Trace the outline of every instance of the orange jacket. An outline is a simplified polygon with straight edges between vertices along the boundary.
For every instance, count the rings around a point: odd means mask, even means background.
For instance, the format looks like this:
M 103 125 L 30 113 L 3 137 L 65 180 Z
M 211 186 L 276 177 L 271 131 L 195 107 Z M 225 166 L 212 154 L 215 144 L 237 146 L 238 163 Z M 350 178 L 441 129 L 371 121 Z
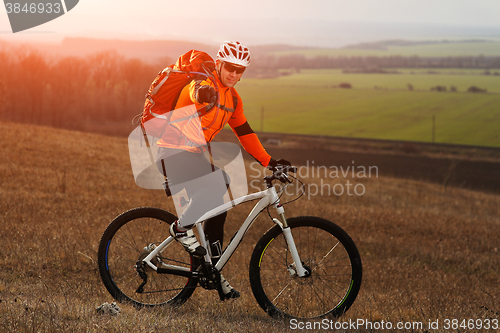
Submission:
M 234 88 L 225 87 L 215 74 L 217 83 L 219 96 L 218 104 L 207 113 L 200 118 L 203 132 L 206 142 L 211 142 L 214 138 L 223 128 L 227 123 L 232 128 L 245 150 L 264 166 L 269 164 L 271 157 L 265 150 L 260 141 L 249 125 L 243 111 L 243 104 L 241 98 Z M 195 97 L 195 88 L 197 84 L 205 85 L 209 85 L 217 89 L 213 82 L 207 80 L 200 82 L 193 81 L 182 90 L 175 108 L 177 109 L 194 104 L 198 110 L 204 106 L 196 102 Z M 158 146 L 163 147 L 181 149 L 192 151 L 199 151 L 199 149 L 184 145 L 171 141 L 166 138 L 163 138 L 158 141 Z M 235 98 L 237 101 L 236 109 L 234 106 Z

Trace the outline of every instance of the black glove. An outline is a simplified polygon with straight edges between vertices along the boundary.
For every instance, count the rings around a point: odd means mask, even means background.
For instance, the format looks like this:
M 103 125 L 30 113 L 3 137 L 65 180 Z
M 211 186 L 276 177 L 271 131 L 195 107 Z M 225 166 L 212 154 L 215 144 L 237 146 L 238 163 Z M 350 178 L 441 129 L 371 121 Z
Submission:
M 291 163 L 288 161 L 284 159 L 282 159 L 274 160 L 272 157 L 268 165 L 268 167 L 276 168 L 278 165 L 285 166 L 291 166 Z
M 197 102 L 201 104 L 206 103 L 215 103 L 217 99 L 217 95 L 215 89 L 212 87 L 208 85 L 202 85 L 197 91 L 196 98 Z

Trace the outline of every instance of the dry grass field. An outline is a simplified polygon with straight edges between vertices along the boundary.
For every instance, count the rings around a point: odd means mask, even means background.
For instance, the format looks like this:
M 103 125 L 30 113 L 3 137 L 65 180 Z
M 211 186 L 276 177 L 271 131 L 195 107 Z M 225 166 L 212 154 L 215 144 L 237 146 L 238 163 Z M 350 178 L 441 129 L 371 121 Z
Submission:
M 152 206 L 172 210 L 172 206 L 161 191 L 142 190 L 135 185 L 128 158 L 127 139 L 6 123 L 0 123 L 0 299 L 0 332 L 292 332 L 290 323 L 273 320 L 262 311 L 253 297 L 248 280 L 248 265 L 253 247 L 260 235 L 272 225 L 264 215 L 259 218 L 224 271 L 224 275 L 242 294 L 241 299 L 220 303 L 215 291 L 197 289 L 191 299 L 179 309 L 167 308 L 137 311 L 130 306 L 120 304 L 121 313 L 114 317 L 96 314 L 96 307 L 113 300 L 104 287 L 98 274 L 96 253 L 101 235 L 111 220 L 121 212 L 139 206 Z M 406 332 L 462 332 L 471 330 L 460 327 L 445 329 L 445 319 L 475 319 L 486 321 L 500 320 L 500 196 L 416 181 L 371 176 L 367 178 L 304 179 L 308 184 L 362 184 L 366 190 L 362 196 L 337 195 L 309 196 L 287 206 L 287 215 L 317 215 L 334 221 L 347 231 L 357 244 L 363 263 L 364 273 L 362 286 L 356 302 L 339 322 L 362 320 L 372 322 L 374 329 L 362 326 L 359 331 L 377 331 L 382 323 L 408 323 Z M 250 207 L 246 204 L 229 212 L 226 233 L 231 236 Z M 428 324 L 439 319 L 439 330 L 429 329 Z

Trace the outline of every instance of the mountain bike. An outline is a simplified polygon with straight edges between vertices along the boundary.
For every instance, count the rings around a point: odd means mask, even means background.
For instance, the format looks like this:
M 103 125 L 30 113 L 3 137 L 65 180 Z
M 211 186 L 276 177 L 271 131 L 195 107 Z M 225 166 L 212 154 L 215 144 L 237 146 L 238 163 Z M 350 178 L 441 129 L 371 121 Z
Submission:
M 206 289 L 217 289 L 222 298 L 220 284 L 220 273 L 259 214 L 265 210 L 275 209 L 279 219 L 269 215 L 275 225 L 265 232 L 255 246 L 249 265 L 249 278 L 252 291 L 259 305 L 272 317 L 285 318 L 320 318 L 326 316 L 338 317 L 347 311 L 356 299 L 362 281 L 362 266 L 360 256 L 355 244 L 346 232 L 334 223 L 320 217 L 308 216 L 285 218 L 284 208 L 280 201 L 285 188 L 295 181 L 302 182 L 291 173 L 296 173 L 297 168 L 289 166 L 271 168 L 272 174 L 264 177 L 265 190 L 240 197 L 229 203 L 224 204 L 208 212 L 199 219 L 195 226 L 200 243 L 208 252 L 203 258 L 192 256 L 169 234 L 169 227 L 178 217 L 162 209 L 145 207 L 132 209 L 116 217 L 106 229 L 101 239 L 98 252 L 98 263 L 101 278 L 106 288 L 117 301 L 128 302 L 137 307 L 151 307 L 165 305 L 179 306 L 187 301 L 198 285 Z M 239 204 L 260 198 L 256 204 L 224 250 L 216 254 L 210 251 L 209 241 L 204 234 L 202 221 Z M 214 266 L 211 259 L 216 256 L 220 257 Z M 279 190 L 272 184 L 278 181 Z

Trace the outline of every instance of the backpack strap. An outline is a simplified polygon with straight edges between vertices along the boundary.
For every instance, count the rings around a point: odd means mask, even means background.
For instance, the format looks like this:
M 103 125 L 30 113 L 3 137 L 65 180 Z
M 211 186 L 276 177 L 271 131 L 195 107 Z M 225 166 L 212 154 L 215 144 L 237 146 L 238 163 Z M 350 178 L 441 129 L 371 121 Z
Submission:
M 232 95 L 233 101 L 233 105 L 235 111 L 237 108 L 238 103 L 238 99 L 237 96 Z

